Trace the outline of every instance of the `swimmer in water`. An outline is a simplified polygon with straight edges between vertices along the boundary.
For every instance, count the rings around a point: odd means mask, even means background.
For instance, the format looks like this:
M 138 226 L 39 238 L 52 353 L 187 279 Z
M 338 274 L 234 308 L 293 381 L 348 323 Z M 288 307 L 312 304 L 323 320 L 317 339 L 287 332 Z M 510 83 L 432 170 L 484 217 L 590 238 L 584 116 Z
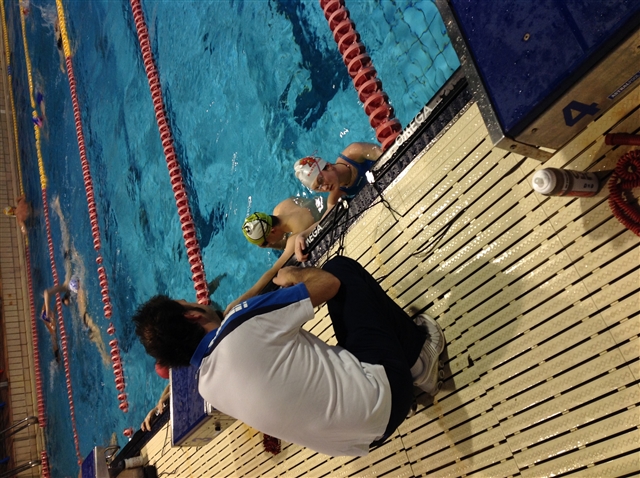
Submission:
M 352 198 L 367 184 L 366 174 L 374 165 L 383 152 L 377 144 L 357 142 L 346 147 L 333 164 L 315 156 L 308 156 L 297 161 L 294 165 L 294 171 L 296 176 L 303 185 L 315 192 L 329 192 L 325 216 L 336 204 L 341 197 Z M 318 223 L 317 221 L 307 229 L 299 234 L 296 239 L 295 250 L 297 261 L 304 262 L 309 257 L 305 250 L 307 237 L 314 230 Z
M 57 16 L 54 22 L 54 36 L 59 56 L 60 62 L 60 70 L 65 74 L 65 57 L 64 52 L 63 41 L 60 29 L 59 22 Z
M 31 215 L 32 211 L 30 203 L 26 200 L 24 194 L 16 199 L 16 206 L 9 206 L 4 208 L 4 214 L 11 217 L 15 217 L 18 224 L 23 235 L 27 235 L 27 221 Z
M 28 16 L 30 13 L 30 1 L 28 0 L 20 0 L 19 3 L 19 5 L 24 16 Z
M 62 284 L 45 290 L 44 295 L 44 306 L 47 317 L 51 317 L 51 312 L 49 304 L 51 296 L 58 294 L 62 294 L 61 301 L 65 306 L 69 306 L 71 301 L 77 297 L 79 289 L 80 283 L 79 279 L 75 276 L 72 276 L 69 280 Z
M 325 209 L 322 197 L 313 198 L 291 197 L 278 204 L 271 215 L 260 212 L 255 213 L 246 218 L 243 225 L 243 232 L 247 240 L 253 244 L 263 248 L 279 249 L 284 251 L 273 266 L 261 276 L 259 280 L 245 293 L 230 303 L 226 309 L 225 314 L 239 303 L 258 294 L 276 275 L 290 257 L 294 254 L 296 235 L 319 221 Z
M 40 318 L 49 332 L 52 340 L 52 347 L 54 355 L 56 362 L 60 363 L 60 356 L 58 343 L 56 326 L 53 318 L 46 314 L 46 311 L 44 303 L 41 312 Z
M 157 417 L 163 413 L 165 409 L 169 404 L 170 396 L 170 384 L 168 384 L 163 391 L 155 407 L 150 410 L 142 423 L 140 427 L 141 431 L 150 432 L 152 428 L 152 422 L 154 422 L 156 417 Z

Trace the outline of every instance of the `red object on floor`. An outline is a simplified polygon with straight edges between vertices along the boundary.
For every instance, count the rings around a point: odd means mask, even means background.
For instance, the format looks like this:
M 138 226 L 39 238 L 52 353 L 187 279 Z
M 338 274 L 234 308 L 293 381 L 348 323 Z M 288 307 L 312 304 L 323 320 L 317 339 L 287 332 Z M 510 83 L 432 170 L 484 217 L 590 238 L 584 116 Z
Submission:
M 610 193 L 609 200 L 609 204 L 613 214 L 621 223 L 635 234 L 640 236 L 640 211 L 637 204 L 632 204 L 629 198 L 625 196 L 624 192 L 640 186 L 640 151 L 635 150 L 627 153 L 620 158 L 610 179 L 608 185 Z

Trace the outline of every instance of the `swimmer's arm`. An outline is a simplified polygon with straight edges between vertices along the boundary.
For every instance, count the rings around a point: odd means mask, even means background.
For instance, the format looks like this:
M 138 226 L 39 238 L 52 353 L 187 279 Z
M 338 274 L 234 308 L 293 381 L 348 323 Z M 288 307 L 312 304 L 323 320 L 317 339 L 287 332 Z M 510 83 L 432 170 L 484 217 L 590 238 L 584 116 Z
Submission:
M 344 192 L 338 189 L 330 192 L 327 202 L 327 208 L 322 217 L 308 228 L 297 235 L 295 245 L 295 251 L 296 259 L 300 262 L 307 261 L 308 255 L 305 251 L 306 249 L 306 240 L 314 230 L 333 208 L 341 197 L 345 196 Z
M 346 193 L 338 188 L 329 193 L 327 200 L 327 208 L 321 219 L 325 217 L 329 212 L 338 202 L 341 197 L 346 196 Z
M 45 293 L 45 297 L 47 297 L 47 293 L 49 296 L 53 295 L 66 292 L 68 291 L 68 286 L 66 282 L 64 283 L 46 290 Z
M 162 413 L 165 407 L 166 402 L 169 400 L 170 396 L 171 387 L 169 383 L 163 391 L 158 401 L 154 410 L 156 410 L 158 414 Z
M 306 240 L 310 234 L 316 227 L 320 221 L 318 221 L 312 225 L 307 229 L 296 235 L 295 242 L 295 251 L 296 259 L 300 262 L 304 262 L 308 259 L 308 254 L 306 251 L 307 245 Z M 321 219 L 325 216 L 328 211 L 333 207 L 329 205 L 327 210 Z
M 371 160 L 376 161 L 382 154 L 382 149 L 377 144 L 362 142 L 356 142 L 349 145 L 343 150 L 342 154 L 351 159 L 358 162 L 364 162 L 364 160 Z
M 224 315 L 226 316 L 228 312 L 241 302 L 257 295 L 261 292 L 264 287 L 268 285 L 282 267 L 294 253 L 296 235 L 289 237 L 285 248 L 281 256 L 271 268 L 263 274 L 257 282 L 247 291 L 242 295 L 230 303 L 225 310 Z
M 165 388 L 160 398 L 156 407 L 156 408 L 160 409 L 164 408 L 164 402 L 165 402 L 169 399 L 170 395 L 170 392 L 171 388 L 169 383 Z
M 169 399 L 170 393 L 170 384 L 165 387 L 165 388 L 156 406 L 152 409 L 149 412 L 142 423 L 140 427 L 142 431 L 151 431 L 151 422 L 154 417 L 162 413 L 165 406 L 165 402 Z
M 44 302 L 46 314 L 49 317 L 51 317 L 50 312 L 50 307 L 49 305 L 51 296 L 55 296 L 55 295 L 60 293 L 64 293 L 68 291 L 68 287 L 66 282 L 64 283 L 45 290 L 44 295 Z
M 52 340 L 56 340 L 57 335 L 56 332 L 55 324 L 54 324 L 53 320 L 50 322 L 48 322 L 44 321 L 45 325 L 49 332 L 52 337 Z

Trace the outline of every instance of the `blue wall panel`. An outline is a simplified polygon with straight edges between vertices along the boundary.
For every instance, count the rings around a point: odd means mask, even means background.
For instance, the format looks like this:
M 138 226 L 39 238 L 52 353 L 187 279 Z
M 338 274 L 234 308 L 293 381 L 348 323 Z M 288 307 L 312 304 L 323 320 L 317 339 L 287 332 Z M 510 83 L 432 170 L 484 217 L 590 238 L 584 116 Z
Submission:
M 503 128 L 510 136 L 515 136 L 605 54 L 612 44 L 618 42 L 640 24 L 640 0 L 493 0 L 487 3 L 473 0 L 450 0 L 451 7 Z

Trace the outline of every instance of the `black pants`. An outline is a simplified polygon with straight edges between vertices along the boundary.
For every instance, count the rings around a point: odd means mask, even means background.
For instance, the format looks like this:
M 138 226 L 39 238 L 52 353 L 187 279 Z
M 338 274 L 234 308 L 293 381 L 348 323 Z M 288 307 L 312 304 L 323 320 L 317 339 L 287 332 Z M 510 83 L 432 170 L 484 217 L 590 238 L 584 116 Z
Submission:
M 339 256 L 327 262 L 323 269 L 337 277 L 342 283 L 336 296 L 327 302 L 328 307 L 338 344 L 350 352 L 362 362 L 383 365 L 391 388 L 392 404 L 390 418 L 383 438 L 371 444 L 377 447 L 391 435 L 407 416 L 413 400 L 413 383 L 410 370 L 418 358 L 426 337 L 426 332 L 415 324 L 403 310 L 391 299 L 387 296 L 379 285 L 365 269 L 355 261 L 346 257 Z

